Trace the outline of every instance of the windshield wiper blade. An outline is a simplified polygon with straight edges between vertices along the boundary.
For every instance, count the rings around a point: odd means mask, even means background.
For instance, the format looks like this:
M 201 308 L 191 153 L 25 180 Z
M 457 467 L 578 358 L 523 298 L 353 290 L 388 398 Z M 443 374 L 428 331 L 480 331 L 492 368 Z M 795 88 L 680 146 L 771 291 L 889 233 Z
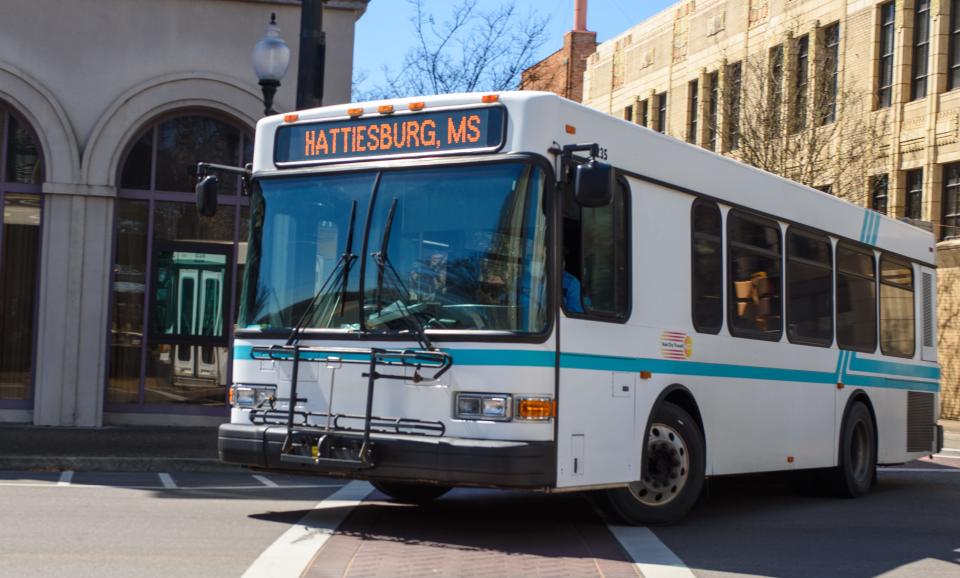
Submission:
M 375 303 L 378 313 L 381 311 L 381 297 L 385 276 L 398 294 L 397 302 L 404 313 L 403 317 L 413 328 L 417 336 L 417 340 L 422 349 L 433 350 L 434 346 L 426 333 L 422 324 L 406 303 L 406 297 L 409 293 L 400 276 L 390 261 L 387 252 L 392 225 L 399 199 L 394 197 L 389 210 L 384 227 L 384 231 L 381 241 L 380 250 L 371 254 L 378 268 L 377 283 L 375 294 Z
M 298 342 L 303 331 L 309 321 L 313 316 L 322 300 L 327 294 L 327 289 L 335 279 L 341 279 L 341 290 L 340 294 L 341 304 L 341 314 L 350 267 L 357 256 L 352 253 L 352 243 L 357 205 L 357 201 L 353 201 L 350 221 L 348 229 L 347 242 L 345 249 L 338 259 L 334 268 L 325 280 L 292 330 L 286 342 L 288 346 Z

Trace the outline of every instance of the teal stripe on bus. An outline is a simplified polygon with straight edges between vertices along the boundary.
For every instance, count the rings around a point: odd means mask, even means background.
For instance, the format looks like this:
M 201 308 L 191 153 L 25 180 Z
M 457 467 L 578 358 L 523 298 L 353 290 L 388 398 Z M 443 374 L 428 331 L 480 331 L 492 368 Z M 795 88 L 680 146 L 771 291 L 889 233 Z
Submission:
M 560 364 L 562 368 L 573 369 L 630 372 L 648 371 L 669 374 L 788 382 L 832 384 L 841 381 L 849 385 L 930 391 L 939 391 L 939 383 L 890 378 L 883 375 L 860 375 L 847 373 L 847 369 L 855 371 L 870 371 L 905 377 L 928 377 L 934 369 L 939 376 L 939 369 L 927 368 L 925 373 L 908 364 L 857 359 L 852 351 L 840 351 L 837 372 L 832 372 L 675 360 L 611 356 L 577 353 L 561 353 Z M 537 350 L 466 349 L 446 349 L 453 357 L 454 364 L 476 366 L 553 367 L 556 359 L 554 351 Z M 249 359 L 252 352 L 251 346 L 234 346 L 235 359 Z
M 940 378 L 940 371 L 939 367 L 926 365 L 920 365 L 881 360 L 862 358 L 854 355 L 850 367 L 852 371 L 868 373 L 876 373 L 889 374 L 906 377 L 913 377 L 932 380 Z

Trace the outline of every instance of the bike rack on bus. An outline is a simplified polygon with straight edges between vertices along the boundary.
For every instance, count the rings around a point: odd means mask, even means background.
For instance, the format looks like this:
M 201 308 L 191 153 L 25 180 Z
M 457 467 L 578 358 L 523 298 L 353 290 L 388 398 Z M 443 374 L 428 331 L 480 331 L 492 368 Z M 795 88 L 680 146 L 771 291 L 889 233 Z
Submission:
M 452 356 L 448 353 L 436 350 L 333 347 L 317 347 L 294 344 L 254 347 L 251 353 L 253 360 L 292 361 L 290 393 L 286 415 L 287 432 L 279 454 L 281 462 L 305 464 L 317 466 L 324 465 L 355 469 L 372 468 L 370 435 L 374 426 L 379 431 L 405 432 L 409 430 L 426 435 L 444 435 L 443 422 L 429 422 L 404 418 L 385 418 L 372 416 L 374 387 L 378 379 L 408 380 L 417 383 L 424 380 L 437 380 L 452 366 Z M 366 365 L 368 370 L 360 375 L 367 378 L 367 390 L 364 416 L 333 414 L 331 407 L 323 414 L 295 410 L 297 402 L 308 401 L 297 396 L 299 364 L 303 362 L 309 362 Z M 357 433 L 357 429 L 339 425 L 342 420 L 356 420 L 363 419 L 361 445 L 354 455 L 351 447 L 334 445 L 355 440 L 353 436 L 345 438 L 337 433 Z M 252 421 L 259 419 L 265 422 L 282 411 L 273 408 L 274 400 L 270 400 L 271 409 L 255 411 L 251 416 Z M 316 445 L 306 448 L 296 441 L 300 431 L 319 434 Z M 414 368 L 413 376 L 381 373 L 377 370 L 380 366 Z M 310 424 L 310 416 L 327 417 L 327 428 Z M 428 377 L 421 376 L 421 370 L 432 370 Z

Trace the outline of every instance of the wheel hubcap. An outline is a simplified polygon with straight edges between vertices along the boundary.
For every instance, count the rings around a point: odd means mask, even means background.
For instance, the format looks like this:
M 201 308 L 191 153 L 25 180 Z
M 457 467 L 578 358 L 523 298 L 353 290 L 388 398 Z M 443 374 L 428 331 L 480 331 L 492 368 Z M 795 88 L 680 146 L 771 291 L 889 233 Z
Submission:
M 661 506 L 667 504 L 680 494 L 689 476 L 689 454 L 686 443 L 677 430 L 664 424 L 654 424 L 648 438 L 646 456 L 646 472 L 640 481 L 629 484 L 628 488 L 633 497 L 643 504 L 651 506 Z

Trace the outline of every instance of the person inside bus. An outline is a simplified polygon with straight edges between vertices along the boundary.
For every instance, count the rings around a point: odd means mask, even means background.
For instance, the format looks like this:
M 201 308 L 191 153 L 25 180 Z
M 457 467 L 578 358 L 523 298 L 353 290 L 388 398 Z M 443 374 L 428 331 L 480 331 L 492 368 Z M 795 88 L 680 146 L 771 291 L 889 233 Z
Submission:
M 564 308 L 569 312 L 574 313 L 584 313 L 582 297 L 581 296 L 581 284 L 580 279 L 569 271 L 570 268 L 574 268 L 574 259 L 571 258 L 572 250 L 568 244 L 565 244 L 564 251 L 564 257 L 562 277 L 562 288 Z

